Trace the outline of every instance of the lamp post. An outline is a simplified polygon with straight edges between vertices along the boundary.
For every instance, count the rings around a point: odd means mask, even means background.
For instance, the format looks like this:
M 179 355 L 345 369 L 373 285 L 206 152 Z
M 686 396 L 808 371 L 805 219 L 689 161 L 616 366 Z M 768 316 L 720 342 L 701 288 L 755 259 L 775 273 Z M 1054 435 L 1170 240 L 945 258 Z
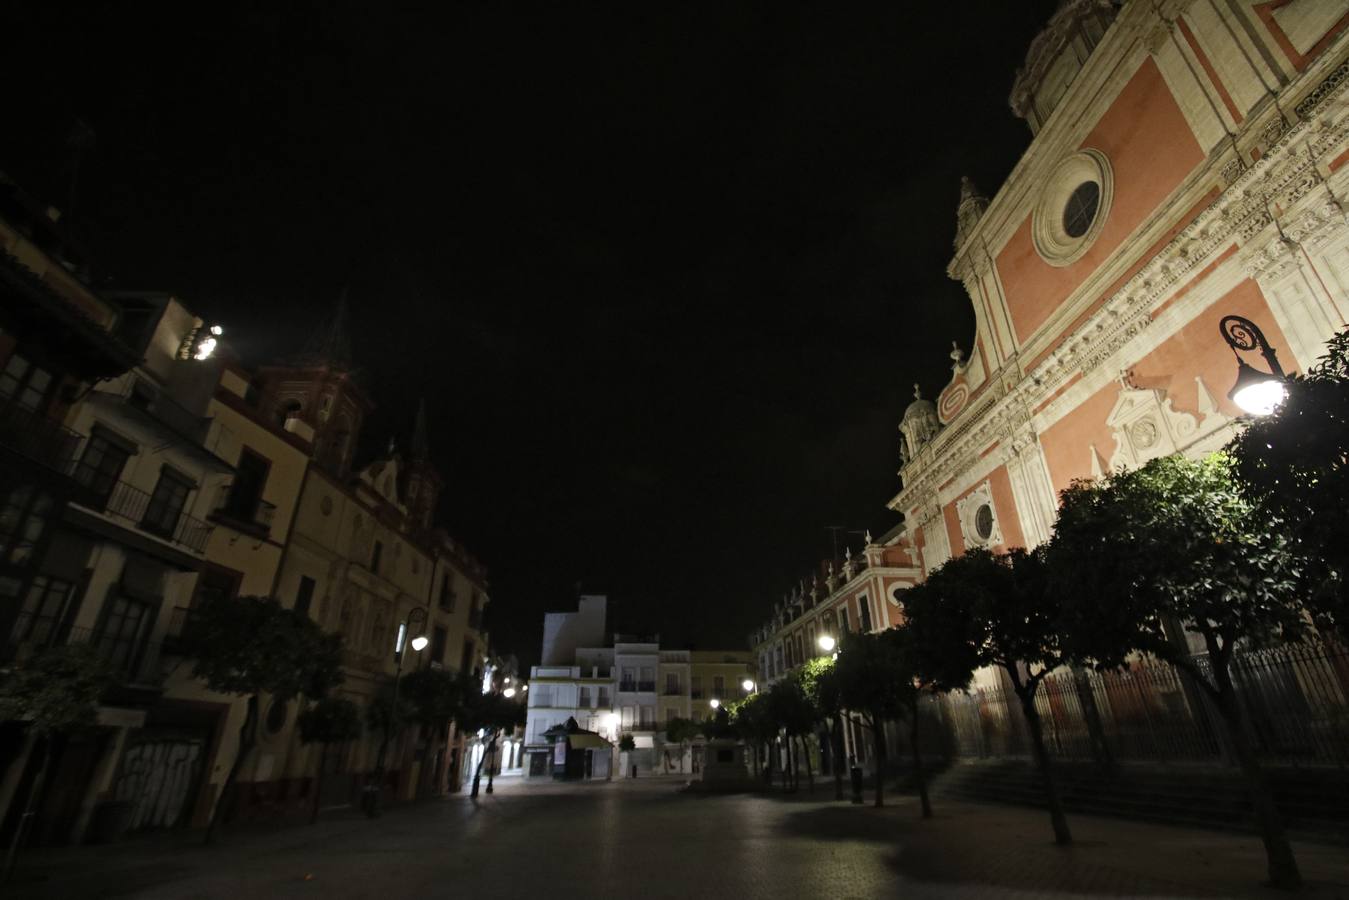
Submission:
M 1238 368 L 1236 381 L 1228 397 L 1240 408 L 1250 415 L 1263 416 L 1270 415 L 1287 396 L 1286 374 L 1277 359 L 1276 353 L 1259 327 L 1252 321 L 1242 316 L 1228 315 L 1220 321 L 1220 333 L 1236 357 Z M 1238 351 L 1258 350 L 1270 369 L 1268 373 L 1261 372 L 1244 361 Z
M 412 651 L 420 653 L 430 643 L 424 634 L 418 634 L 407 642 L 407 635 L 418 625 L 424 629 L 428 615 L 425 607 L 417 606 L 410 610 L 407 621 L 399 623 L 395 644 L 396 669 L 393 683 L 392 698 L 386 734 L 378 750 L 373 783 L 366 786 L 364 790 L 365 812 L 370 817 L 378 816 L 379 798 L 385 774 L 386 751 L 392 735 L 397 732 L 398 720 L 398 699 L 405 644 L 410 644 Z

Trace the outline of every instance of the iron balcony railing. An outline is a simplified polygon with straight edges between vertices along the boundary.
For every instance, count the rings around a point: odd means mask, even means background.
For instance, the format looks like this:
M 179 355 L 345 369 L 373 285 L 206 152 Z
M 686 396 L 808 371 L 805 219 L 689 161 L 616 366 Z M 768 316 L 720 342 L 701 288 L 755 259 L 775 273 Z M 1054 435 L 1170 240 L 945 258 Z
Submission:
M 224 491 L 216 507 L 211 514 L 211 518 L 220 520 L 228 524 L 236 526 L 243 530 L 263 535 L 270 534 L 276 511 L 276 505 L 260 499 L 255 500 L 251 511 L 237 501 L 233 501 L 230 491 Z
M 159 538 L 184 546 L 198 554 L 203 554 L 213 526 L 183 512 L 165 507 L 151 506 L 152 495 L 123 481 L 117 481 L 107 494 L 100 510 L 109 516 L 126 521 Z
M 115 633 L 105 628 L 62 628 L 55 618 L 24 612 L 18 616 L 0 652 L 6 662 L 26 659 L 40 650 L 60 644 L 87 644 L 103 662 L 111 674 L 127 681 L 136 681 L 149 647 L 147 625 L 143 625 L 130 634 Z
M 683 692 L 679 685 L 669 685 L 667 684 L 663 692 L 663 696 L 681 696 Z
M 618 690 L 621 692 L 637 692 L 637 682 L 633 681 L 621 681 Z
M 18 405 L 12 404 L 0 409 L 0 445 L 64 474 L 70 474 L 76 453 L 82 439 L 80 435 L 54 420 Z
M 639 681 L 637 684 L 637 691 L 654 693 L 656 689 L 656 683 L 653 681 Z

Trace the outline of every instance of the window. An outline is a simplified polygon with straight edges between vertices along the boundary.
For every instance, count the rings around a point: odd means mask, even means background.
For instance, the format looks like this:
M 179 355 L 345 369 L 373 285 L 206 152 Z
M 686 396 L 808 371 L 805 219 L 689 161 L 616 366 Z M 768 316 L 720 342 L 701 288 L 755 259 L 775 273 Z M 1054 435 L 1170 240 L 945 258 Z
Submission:
M 194 485 L 181 475 L 164 466 L 141 521 L 141 526 L 147 530 L 165 537 L 172 537 L 174 533 L 188 496 Z
M 642 691 L 655 691 L 655 670 L 651 667 L 641 667 L 638 689 Z
M 634 707 L 630 706 L 624 706 L 621 710 L 621 726 L 625 729 L 629 729 L 633 727 L 634 721 Z
M 446 650 L 447 638 L 447 631 L 444 627 L 436 626 L 433 629 L 430 651 L 430 659 L 434 662 L 443 664 Z
M 453 612 L 455 608 L 455 602 L 456 598 L 451 586 L 451 579 L 449 573 L 443 573 L 438 600 L 438 605 L 441 610 L 447 612 Z
M 621 671 L 620 687 L 620 691 L 630 692 L 636 690 L 635 675 L 635 670 L 630 667 L 623 667 Z
M 0 373 L 0 399 L 8 401 L 0 405 L 6 406 L 12 404 L 34 412 L 42 411 L 53 382 L 51 373 L 30 363 L 26 358 L 13 353 Z
M 849 633 L 851 629 L 849 613 L 846 607 L 838 609 L 840 633 L 842 635 Z
M 244 447 L 236 467 L 236 475 L 228 493 L 223 511 L 229 517 L 241 522 L 252 522 L 256 520 L 258 508 L 270 469 L 270 460 Z
M 607 709 L 611 707 L 610 697 L 607 687 L 600 687 L 598 690 L 598 707 Z
M 370 567 L 375 574 L 379 573 L 383 550 L 383 546 L 382 542 L 376 539 L 373 543 L 373 548 Z
M 680 683 L 679 674 L 671 672 L 666 674 L 665 694 L 670 695 L 676 695 L 680 693 Z
M 667 707 L 665 711 L 665 719 L 666 723 L 672 722 L 680 717 L 679 715 L 680 711 L 677 707 Z
M 723 675 L 715 675 L 713 683 L 713 697 L 722 698 L 725 696 L 725 680 Z
M 702 699 L 703 695 L 702 686 L 702 681 L 701 676 L 695 675 L 691 677 L 691 699 Z
M 15 626 L 14 637 L 21 641 L 29 641 L 44 646 L 51 642 L 64 614 L 71 587 L 69 582 L 38 574 L 33 579 L 23 604 L 19 619 Z
M 301 575 L 294 605 L 295 611 L 303 615 L 308 616 L 316 583 L 313 578 Z
M 239 574 L 228 570 L 208 568 L 202 572 L 198 579 L 192 605 L 199 606 L 212 601 L 227 599 L 235 596 L 240 578 Z
M 129 450 L 121 444 L 110 439 L 107 435 L 96 428 L 90 437 L 82 457 L 74 473 L 76 481 L 90 488 L 99 498 L 106 498 L 120 477 L 125 464 L 130 455 Z
M 22 566 L 32 561 L 34 551 L 46 528 L 47 521 L 54 509 L 54 502 L 51 496 L 31 485 L 19 485 L 12 489 L 0 505 L 0 561 Z
M 654 728 L 656 719 L 655 706 L 642 706 L 640 709 L 640 725 L 645 731 Z
M 992 506 L 986 503 L 979 506 L 975 513 L 974 524 L 976 534 L 981 541 L 987 542 L 992 537 L 994 521 Z
M 872 621 L 869 601 L 866 595 L 861 595 L 858 599 L 860 628 L 862 632 L 867 633 L 872 632 Z
M 1063 229 L 1070 238 L 1079 238 L 1085 235 L 1095 217 L 1099 205 L 1100 195 L 1100 185 L 1094 181 L 1087 181 L 1080 184 L 1069 197 L 1063 212 Z
M 461 660 L 460 669 L 462 674 L 467 675 L 470 671 L 473 664 L 475 652 L 475 646 L 473 640 L 465 640 Z
M 143 637 L 147 633 L 151 610 L 147 604 L 124 596 L 114 596 L 107 603 L 102 624 L 94 638 L 93 644 L 99 655 L 115 669 L 125 672 L 129 671 L 135 663 Z
M 582 686 L 579 690 L 579 702 L 578 706 L 581 708 L 591 708 L 590 697 L 590 690 L 588 686 Z

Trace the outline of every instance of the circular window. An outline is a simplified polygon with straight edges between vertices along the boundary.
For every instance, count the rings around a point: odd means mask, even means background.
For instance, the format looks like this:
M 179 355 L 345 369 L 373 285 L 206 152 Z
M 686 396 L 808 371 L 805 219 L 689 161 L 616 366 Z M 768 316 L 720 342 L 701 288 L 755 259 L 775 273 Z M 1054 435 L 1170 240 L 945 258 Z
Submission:
M 1099 235 L 1108 216 L 1113 195 L 1113 173 L 1106 157 L 1097 150 L 1083 150 L 1072 154 L 1060 162 L 1044 180 L 1044 186 L 1032 212 L 1032 239 L 1037 253 L 1050 265 L 1061 267 L 1074 263 L 1089 249 Z
M 994 521 L 992 507 L 985 502 L 976 510 L 974 524 L 977 537 L 982 541 L 987 541 L 992 537 Z
M 277 734 L 285 727 L 288 716 L 288 704 L 284 700 L 274 699 L 268 709 L 265 722 L 268 733 L 273 735 Z
M 1087 181 L 1079 185 L 1070 196 L 1063 214 L 1063 225 L 1065 233 L 1072 238 L 1079 238 L 1086 234 L 1095 218 L 1099 206 L 1100 185 L 1093 181 Z

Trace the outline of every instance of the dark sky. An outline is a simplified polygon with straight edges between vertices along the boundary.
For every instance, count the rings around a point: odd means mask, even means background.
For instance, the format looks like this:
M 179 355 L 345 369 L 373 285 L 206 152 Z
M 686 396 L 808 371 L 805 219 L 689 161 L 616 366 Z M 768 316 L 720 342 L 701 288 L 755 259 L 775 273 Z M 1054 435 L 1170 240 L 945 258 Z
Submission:
M 1031 138 L 1005 103 L 1015 71 L 1054 0 L 796 6 L 792 4 L 442 4 L 403 13 L 384 3 L 226 4 L 204 19 L 183 19 L 191 3 L 150 10 L 113 3 L 75 17 L 40 3 L 7 10 L 6 110 L 0 167 L 58 206 L 67 206 L 71 122 L 83 118 L 97 135 L 82 159 L 74 218 L 111 285 L 172 290 L 203 315 L 218 317 L 248 362 L 268 362 L 293 351 L 348 287 L 356 353 L 379 407 L 365 435 L 370 447 L 408 431 L 418 396 L 428 400 L 432 448 L 448 479 L 442 518 L 491 567 L 493 643 L 529 662 L 537 656 L 543 611 L 570 607 L 577 583 L 610 594 L 620 628 L 660 630 L 672 642 L 738 647 L 785 589 L 831 552 L 828 524 L 881 532 L 897 520 L 883 505 L 898 490 L 898 421 L 917 380 L 931 398 L 948 379 L 950 341 L 969 347 L 973 320 L 962 286 L 946 278 L 961 173 L 993 193 Z

